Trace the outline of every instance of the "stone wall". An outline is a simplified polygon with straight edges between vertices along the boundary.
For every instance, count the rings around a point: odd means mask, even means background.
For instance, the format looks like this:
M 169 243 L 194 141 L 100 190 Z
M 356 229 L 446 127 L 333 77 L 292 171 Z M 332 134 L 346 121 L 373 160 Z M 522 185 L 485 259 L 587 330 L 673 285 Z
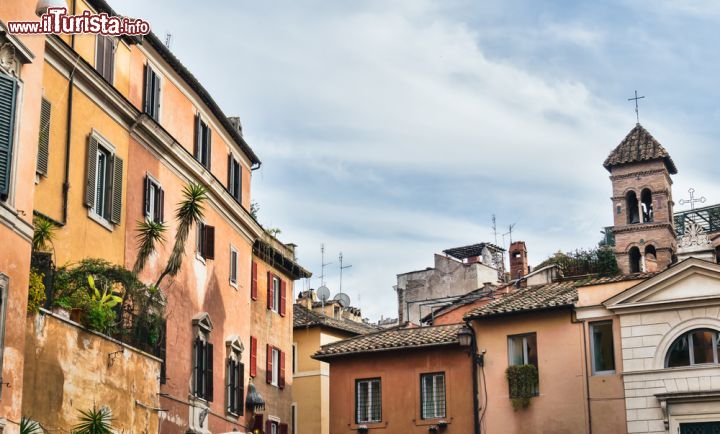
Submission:
M 647 313 L 635 313 L 621 316 L 621 328 L 623 361 L 628 433 L 666 433 L 665 416 L 660 401 L 656 398 L 656 394 L 683 392 L 716 391 L 720 390 L 720 368 L 716 365 L 702 365 L 684 368 L 664 368 L 665 355 L 670 346 L 677 337 L 692 329 L 711 327 L 720 330 L 720 308 L 716 307 L 690 308 Z M 673 403 L 668 406 L 668 423 L 673 429 Z
M 27 318 L 24 369 L 24 390 L 22 407 L 23 415 L 39 422 L 46 431 L 54 433 L 68 433 L 78 421 L 79 411 L 104 406 L 112 409 L 114 432 L 120 433 L 147 434 L 159 432 L 158 420 L 160 360 L 108 337 L 88 330 L 73 322 L 59 317 L 42 310 L 39 314 Z

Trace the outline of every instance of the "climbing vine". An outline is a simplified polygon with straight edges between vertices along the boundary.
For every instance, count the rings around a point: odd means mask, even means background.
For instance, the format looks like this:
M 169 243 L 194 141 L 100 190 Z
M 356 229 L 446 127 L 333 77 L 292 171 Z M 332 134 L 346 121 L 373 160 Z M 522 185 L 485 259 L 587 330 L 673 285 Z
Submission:
M 510 398 L 515 411 L 526 408 L 529 406 L 531 398 L 537 395 L 537 388 L 539 380 L 537 368 L 533 365 L 517 365 L 513 366 L 509 366 L 506 371 L 506 375 L 509 386 Z

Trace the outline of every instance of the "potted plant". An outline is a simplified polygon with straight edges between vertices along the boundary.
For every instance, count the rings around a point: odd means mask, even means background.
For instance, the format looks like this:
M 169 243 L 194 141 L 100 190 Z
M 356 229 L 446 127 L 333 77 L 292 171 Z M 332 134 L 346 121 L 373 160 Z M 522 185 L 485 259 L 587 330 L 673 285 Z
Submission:
M 533 365 L 527 365 L 519 365 L 509 366 L 506 371 L 506 377 L 508 381 L 511 401 L 515 411 L 529 407 L 531 398 L 537 395 L 538 375 L 538 369 Z
M 112 428 L 113 417 L 110 409 L 104 406 L 98 409 L 94 406 L 89 410 L 79 410 L 80 413 L 79 422 L 73 429 L 73 434 L 112 434 Z

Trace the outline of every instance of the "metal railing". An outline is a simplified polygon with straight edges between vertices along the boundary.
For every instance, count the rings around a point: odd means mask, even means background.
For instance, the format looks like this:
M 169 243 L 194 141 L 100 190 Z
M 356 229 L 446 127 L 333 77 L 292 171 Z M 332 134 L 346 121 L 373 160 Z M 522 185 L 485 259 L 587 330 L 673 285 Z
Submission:
M 677 212 L 674 215 L 675 230 L 678 237 L 684 235 L 686 226 L 691 221 L 693 222 L 703 229 L 707 233 L 711 233 L 720 231 L 720 204 L 711 206 L 687 211 Z

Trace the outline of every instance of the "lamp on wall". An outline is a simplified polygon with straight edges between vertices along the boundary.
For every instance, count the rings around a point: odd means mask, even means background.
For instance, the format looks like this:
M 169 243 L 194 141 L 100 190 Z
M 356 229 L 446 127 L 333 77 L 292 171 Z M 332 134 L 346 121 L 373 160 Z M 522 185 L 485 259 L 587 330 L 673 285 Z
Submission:
M 49 8 L 65 8 L 67 11 L 68 7 L 66 0 L 39 0 L 36 7 L 36 15 L 40 16 L 46 13 Z
M 472 346 L 473 334 L 469 327 L 465 326 L 458 331 L 458 339 L 460 346 L 461 346 L 466 348 Z

